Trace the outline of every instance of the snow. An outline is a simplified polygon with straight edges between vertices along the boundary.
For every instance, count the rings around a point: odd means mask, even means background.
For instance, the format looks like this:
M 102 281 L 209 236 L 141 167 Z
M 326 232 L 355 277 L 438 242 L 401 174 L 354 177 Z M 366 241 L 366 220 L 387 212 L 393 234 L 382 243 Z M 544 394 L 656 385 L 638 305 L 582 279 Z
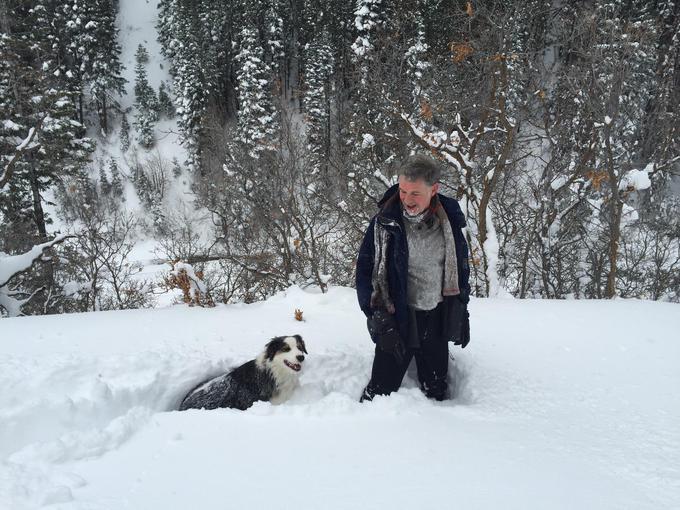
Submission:
M 54 240 L 33 246 L 28 252 L 17 255 L 10 255 L 0 252 L 0 287 L 6 285 L 13 276 L 30 268 L 34 261 L 41 257 L 44 251 L 57 243 L 61 242 L 65 239 L 66 235 L 56 236 Z
M 92 282 L 80 283 L 76 281 L 70 281 L 63 285 L 62 290 L 63 295 L 67 297 L 79 297 L 80 293 L 86 291 L 90 291 L 92 286 Z
M 174 264 L 174 269 L 169 273 L 176 276 L 181 276 L 182 271 L 184 271 L 188 277 L 191 288 L 191 295 L 193 296 L 195 291 L 197 291 L 203 294 L 207 293 L 207 288 L 205 284 L 202 279 L 197 276 L 194 270 L 193 266 L 187 263 L 178 262 Z
M 636 209 L 624 203 L 622 209 L 622 225 L 626 225 L 639 219 L 639 215 Z
M 28 145 L 33 137 L 35 132 L 35 128 L 31 127 L 29 130 L 27 137 L 14 149 L 17 151 L 23 151 Z
M 22 129 L 22 127 L 16 123 L 8 119 L 4 119 L 3 122 L 4 128 L 8 130 L 18 131 Z
M 375 146 L 375 141 L 374 136 L 368 133 L 364 133 L 362 136 L 362 146 L 361 144 L 362 149 L 363 149 Z
M 625 190 L 629 188 L 638 191 L 648 189 L 651 185 L 651 181 L 648 174 L 653 170 L 653 164 L 650 164 L 642 170 L 633 169 L 626 173 L 621 180 L 619 187 L 620 190 Z
M 429 133 L 417 125 L 415 121 L 405 114 L 401 114 L 402 119 L 407 123 L 414 135 L 433 149 L 437 149 L 438 153 L 444 157 L 446 161 L 454 166 L 459 172 L 462 171 L 461 164 L 452 154 L 458 154 L 468 168 L 473 165 L 467 158 L 465 153 L 459 151 L 458 147 L 460 140 L 458 136 L 454 137 L 452 140 L 448 140 L 448 136 L 445 132 L 441 131 L 433 133 Z
M 568 180 L 569 179 L 565 176 L 557 176 L 550 182 L 551 189 L 556 190 L 560 189 L 561 188 L 565 185 Z
M 381 508 L 570 509 L 667 509 L 680 507 L 680 401 L 680 344 L 675 340 L 680 324 L 678 304 L 619 299 L 612 301 L 573 301 L 472 299 L 472 343 L 464 350 L 452 347 L 451 378 L 456 383 L 455 399 L 441 403 L 426 400 L 409 374 L 400 392 L 363 405 L 356 402 L 370 374 L 372 347 L 353 289 L 331 287 L 326 295 L 293 287 L 263 303 L 231 305 L 209 309 L 185 307 L 16 318 L 0 322 L 0 509 L 22 510 L 50 504 L 59 509 L 282 508 L 311 509 Z M 173 411 L 186 392 L 201 381 L 255 357 L 269 337 L 297 332 L 305 338 L 309 352 L 298 389 L 291 400 L 278 406 L 260 402 L 248 410 Z M 294 309 L 303 309 L 305 322 L 294 321 Z

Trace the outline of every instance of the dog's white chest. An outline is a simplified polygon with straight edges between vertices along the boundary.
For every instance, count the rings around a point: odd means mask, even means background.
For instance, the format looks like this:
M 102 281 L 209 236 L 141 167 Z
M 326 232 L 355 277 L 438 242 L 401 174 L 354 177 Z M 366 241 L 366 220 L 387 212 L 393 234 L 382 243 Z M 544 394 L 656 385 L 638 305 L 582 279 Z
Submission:
M 270 400 L 271 403 L 277 405 L 282 403 L 289 399 L 298 385 L 298 378 L 295 376 L 288 376 L 280 377 L 275 377 L 276 381 L 276 388 Z

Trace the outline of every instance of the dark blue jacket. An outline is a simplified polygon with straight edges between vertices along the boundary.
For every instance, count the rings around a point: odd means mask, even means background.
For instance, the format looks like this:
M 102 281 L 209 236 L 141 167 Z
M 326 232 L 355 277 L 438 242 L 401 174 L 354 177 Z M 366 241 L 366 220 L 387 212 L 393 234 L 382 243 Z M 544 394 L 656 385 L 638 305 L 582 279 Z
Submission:
M 394 195 L 398 193 L 398 184 L 388 189 L 378 204 L 382 208 L 371 221 L 365 235 L 358 254 L 356 273 L 356 286 L 359 305 L 367 317 L 372 315 L 370 301 L 373 290 L 372 279 L 375 249 L 374 244 L 374 225 L 376 221 L 390 234 L 387 249 L 387 276 L 390 296 L 395 306 L 395 317 L 402 338 L 408 338 L 409 322 L 407 283 L 408 279 L 408 245 L 404 229 L 403 218 L 399 197 Z M 465 305 L 470 290 L 469 281 L 468 246 L 461 229 L 466 225 L 465 218 L 456 200 L 440 194 L 438 198 L 448 217 L 452 229 L 455 242 L 461 295 Z M 457 324 L 447 325 L 444 333 L 448 340 L 460 343 L 460 317 L 456 317 Z M 445 305 L 460 306 L 461 297 L 457 296 L 445 297 Z M 460 310 L 453 310 L 452 314 L 461 314 Z

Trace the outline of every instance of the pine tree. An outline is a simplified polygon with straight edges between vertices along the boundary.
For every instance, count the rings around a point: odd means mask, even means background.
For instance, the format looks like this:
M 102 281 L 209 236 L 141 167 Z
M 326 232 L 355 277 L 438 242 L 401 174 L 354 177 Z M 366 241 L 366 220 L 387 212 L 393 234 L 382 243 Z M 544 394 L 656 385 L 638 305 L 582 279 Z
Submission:
M 83 28 L 92 34 L 93 43 L 88 49 L 87 70 L 84 74 L 84 81 L 90 92 L 90 101 L 98 115 L 100 127 L 103 133 L 108 133 L 110 123 L 111 111 L 119 109 L 119 105 L 115 98 L 125 93 L 124 85 L 127 81 L 121 76 L 122 70 L 122 65 L 120 61 L 121 48 L 117 41 L 118 32 L 115 26 L 115 13 L 111 0 L 94 0 L 92 14 L 93 18 Z
M 115 158 L 111 158 L 109 164 L 109 171 L 111 175 L 111 190 L 114 196 L 121 198 L 123 197 L 123 187 L 120 174 L 117 163 Z
M 178 160 L 176 157 L 173 157 L 172 164 L 172 171 L 173 175 L 176 179 L 180 177 L 182 173 L 182 169 Z
M 135 57 L 136 63 L 146 65 L 149 61 L 149 55 L 146 47 L 141 44 L 139 44 L 137 49 L 135 53 Z M 136 89 L 134 93 L 138 93 Z
M 383 5 L 383 0 L 357 0 L 356 4 L 355 17 L 354 23 L 358 33 L 357 37 L 352 46 L 352 49 L 359 60 L 367 57 L 375 50 L 376 38 L 376 34 L 385 23 L 385 11 Z
M 120 136 L 121 148 L 124 153 L 129 149 L 130 143 L 129 135 L 130 127 L 127 117 L 127 114 L 124 113 L 122 119 L 120 129 Z
M 0 87 L 9 93 L 3 93 L 0 102 L 0 117 L 4 122 L 0 124 L 0 154 L 11 154 L 19 141 L 24 138 L 31 128 L 38 129 L 38 133 L 15 168 L 15 175 L 7 191 L 11 199 L 1 201 L 6 224 L 12 232 L 12 225 L 33 223 L 34 228 L 15 230 L 27 234 L 23 239 L 23 243 L 31 243 L 31 232 L 41 240 L 47 240 L 46 224 L 51 221 L 43 209 L 43 193 L 58 180 L 79 171 L 88 159 L 93 147 L 92 141 L 84 137 L 84 127 L 76 121 L 75 95 L 70 89 L 70 79 L 59 71 L 58 56 L 54 54 L 55 27 L 45 6 L 39 3 L 31 10 L 22 2 L 12 6 L 13 18 L 7 18 L 6 34 L 0 47 L 3 53 L 0 66 Z
M 157 98 L 154 90 L 148 83 L 146 72 L 146 64 L 149 60 L 146 48 L 140 44 L 136 53 L 135 80 L 135 105 L 136 111 L 134 124 L 138 134 L 137 140 L 141 146 L 147 149 L 151 148 L 155 144 L 154 132 L 154 128 L 158 118 L 159 107 Z
M 117 41 L 114 0 L 66 0 L 59 2 L 52 0 L 40 0 L 47 7 L 49 22 L 56 29 L 52 43 L 58 51 L 60 66 L 59 72 L 64 74 L 75 97 L 78 120 L 85 125 L 86 119 L 86 105 L 96 112 L 101 130 L 105 134 L 109 132 L 111 114 L 118 109 L 117 97 L 125 93 L 124 87 L 125 81 L 122 77 L 122 65 L 120 61 L 120 46 Z M 84 102 L 86 96 L 89 101 L 88 106 Z
M 84 125 L 86 117 L 84 98 L 84 76 L 88 68 L 88 54 L 96 43 L 92 34 L 84 27 L 91 17 L 92 4 L 75 0 L 66 0 L 62 2 L 55 2 L 51 0 L 43 0 L 45 24 L 50 25 L 55 29 L 51 33 L 53 50 L 56 46 L 57 51 L 52 53 L 56 61 L 56 68 L 54 72 L 60 76 L 73 95 L 77 121 Z
M 158 95 L 158 106 L 160 115 L 164 116 L 170 119 L 174 118 L 175 114 L 175 108 L 171 98 L 168 94 L 166 90 L 165 81 L 160 84 Z
M 14 160 L 11 178 L 0 191 L 0 251 L 8 253 L 22 253 L 36 244 L 47 242 L 51 238 L 48 228 L 52 220 L 45 206 L 46 193 L 81 170 L 89 159 L 93 146 L 92 141 L 84 137 L 84 128 L 77 116 L 78 90 L 74 88 L 75 76 L 69 75 L 61 52 L 64 21 L 59 5 L 54 2 L 37 0 L 33 2 L 7 1 L 0 2 L 0 133 L 0 167 L 4 171 L 7 157 L 15 153 L 17 145 L 21 142 L 26 144 L 22 153 Z M 52 257 L 29 273 L 19 276 L 18 288 L 45 289 L 20 310 L 25 314 L 54 312 L 54 297 L 60 293 L 58 270 L 62 258 Z
M 415 33 L 410 37 L 405 55 L 406 63 L 407 67 L 406 72 L 407 77 L 410 82 L 413 109 L 424 107 L 428 100 L 428 93 L 426 86 L 425 75 L 432 65 L 426 60 L 426 54 L 428 50 L 428 46 L 425 37 L 425 30 L 423 17 L 421 12 L 418 9 L 413 15 L 415 27 Z
M 148 178 L 145 172 L 140 168 L 134 178 L 133 182 L 138 196 L 141 202 L 148 208 L 151 206 L 152 199 L 151 196 L 151 186 Z
M 99 170 L 99 184 L 102 195 L 108 196 L 112 190 L 112 186 L 108 179 L 107 174 L 106 176 L 106 171 L 103 165 L 100 165 Z
M 264 10 L 262 17 L 262 25 L 264 36 L 262 40 L 262 47 L 264 54 L 264 58 L 273 73 L 283 82 L 288 81 L 291 77 L 289 71 L 293 71 L 286 66 L 286 56 L 290 57 L 294 55 L 286 55 L 286 49 L 289 54 L 295 49 L 289 47 L 285 48 L 284 37 L 284 18 L 290 22 L 289 3 L 278 0 L 274 0 L 263 6 Z M 282 89 L 281 93 L 285 93 Z
M 270 67 L 264 62 L 264 51 L 254 28 L 250 27 L 244 27 L 240 34 L 240 50 L 236 58 L 239 65 L 237 76 L 239 83 L 239 93 L 238 140 L 245 145 L 250 156 L 257 159 L 263 150 L 273 149 L 277 132 L 277 115 L 272 102 L 272 85 L 270 81 L 272 75 Z
M 318 173 L 329 160 L 331 139 L 330 126 L 331 89 L 332 85 L 331 80 L 334 67 L 334 57 L 327 31 L 323 30 L 305 47 L 307 58 L 305 64 L 306 90 L 303 99 L 303 106 L 309 127 L 308 133 L 309 147 L 312 154 L 314 171 Z
M 177 123 L 182 135 L 182 142 L 187 150 L 189 167 L 197 170 L 200 166 L 200 141 L 203 131 L 203 122 L 209 89 L 202 68 L 202 56 L 200 38 L 203 32 L 195 4 L 181 0 L 161 0 L 159 4 L 158 35 L 163 53 L 172 64 L 173 88 L 177 102 Z
M 241 6 L 235 1 L 221 3 L 209 2 L 194 2 L 190 0 L 160 0 L 159 5 L 158 29 L 162 52 L 171 63 L 172 85 L 178 126 L 182 136 L 182 142 L 187 150 L 187 164 L 189 169 L 202 172 L 201 147 L 210 137 L 205 125 L 210 121 L 221 124 L 225 122 L 224 114 L 232 118 L 236 111 L 236 93 L 232 60 L 233 56 L 231 27 L 239 23 Z M 211 97 L 213 105 L 218 105 L 215 110 L 210 110 Z
M 195 4 L 180 0 L 160 0 L 159 5 L 158 31 L 163 53 L 171 63 L 171 71 L 173 75 L 173 87 L 177 100 L 178 126 L 182 135 L 182 141 L 187 150 L 189 167 L 197 169 L 200 165 L 199 146 L 202 131 L 202 120 L 207 103 L 207 92 L 200 66 L 200 46 L 199 39 L 202 32 L 197 16 Z
M 137 141 L 143 148 L 148 149 L 152 148 L 155 143 L 154 127 L 155 123 L 150 116 L 142 112 L 136 115 L 135 125 L 137 132 Z
M 154 89 L 149 85 L 146 70 L 146 65 L 149 60 L 148 53 L 145 47 L 141 43 L 138 47 L 136 54 L 135 79 L 134 94 L 135 92 L 135 105 L 138 109 L 138 111 L 143 110 L 149 114 L 154 122 L 157 120 L 158 110 L 158 101 Z

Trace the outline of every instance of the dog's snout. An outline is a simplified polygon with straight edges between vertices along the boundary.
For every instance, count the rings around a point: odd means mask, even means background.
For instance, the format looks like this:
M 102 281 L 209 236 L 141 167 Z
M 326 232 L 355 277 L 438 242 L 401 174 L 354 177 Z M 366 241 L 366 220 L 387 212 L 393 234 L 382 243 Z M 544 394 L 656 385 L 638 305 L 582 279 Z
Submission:
M 298 355 L 297 354 L 296 359 L 301 362 L 304 361 L 304 355 Z

